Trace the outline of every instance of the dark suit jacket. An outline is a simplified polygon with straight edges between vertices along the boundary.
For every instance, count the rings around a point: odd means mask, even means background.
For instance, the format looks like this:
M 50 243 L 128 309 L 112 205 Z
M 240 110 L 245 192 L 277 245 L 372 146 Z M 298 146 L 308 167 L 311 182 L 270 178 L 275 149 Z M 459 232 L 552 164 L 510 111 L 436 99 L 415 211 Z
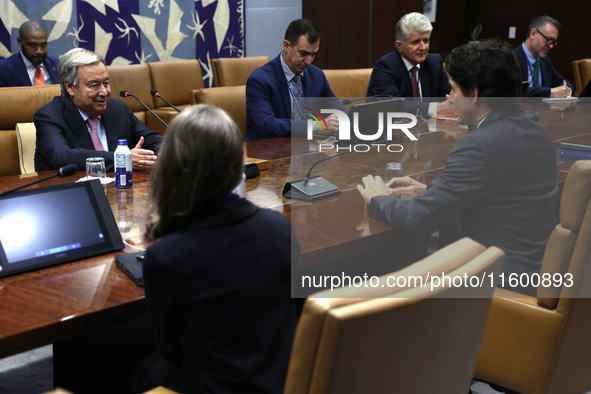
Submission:
M 568 85 L 574 92 L 574 85 L 563 76 L 557 72 L 553 66 L 549 56 L 539 57 L 540 63 L 540 73 L 542 77 L 542 87 L 528 87 L 523 96 L 542 97 L 550 97 L 552 88 L 557 87 L 563 84 L 566 79 Z M 528 67 L 526 55 L 521 44 L 513 49 L 513 53 L 517 59 L 521 68 L 522 81 L 526 82 L 529 81 L 528 74 Z
M 406 67 L 398 50 L 395 49 L 378 59 L 373 69 L 367 91 L 367 96 L 384 95 L 388 95 L 394 97 L 413 97 L 412 82 Z M 441 56 L 437 54 L 428 54 L 424 62 L 420 64 L 419 75 L 421 85 L 422 95 L 424 98 L 439 97 L 445 97 L 445 95 L 450 93 L 451 89 L 447 75 L 443 68 L 443 60 Z
M 383 196 L 371 198 L 370 215 L 386 221 L 400 230 L 419 235 L 426 235 L 437 229 L 438 224 L 447 220 L 449 213 L 456 214 L 460 236 L 467 236 L 488 247 L 494 245 L 505 251 L 504 272 L 530 274 L 539 272 L 546 244 L 550 234 L 557 221 L 558 198 L 556 182 L 556 158 L 552 142 L 546 130 L 528 118 L 523 112 L 489 114 L 478 129 L 466 135 L 458 141 L 442 173 L 428 185 L 426 192 L 421 196 L 406 200 Z
M 291 228 L 289 222 L 278 212 L 262 209 L 234 194 L 209 207 L 209 216 L 198 220 L 157 241 L 147 249 L 144 267 L 146 306 L 153 326 L 156 347 L 171 367 L 170 388 L 185 393 L 282 393 L 296 325 L 295 307 L 291 295 L 290 275 L 291 269 Z M 295 243 L 293 252 L 298 253 L 300 249 Z
M 113 166 L 114 152 L 117 147 L 118 139 L 127 139 L 129 148 L 133 149 L 143 135 L 144 141 L 143 148 L 157 152 L 163 137 L 140 122 L 122 101 L 114 98 L 110 98 L 107 108 L 102 115 L 108 141 L 108 151 L 95 151 L 87 126 L 77 108 L 69 97 L 58 96 L 37 111 L 34 116 L 36 132 L 35 171 L 56 169 L 62 166 L 73 163 L 77 165 L 79 170 L 85 170 L 85 162 L 87 157 L 104 157 L 107 170 Z
M 291 102 L 288 82 L 281 66 L 280 55 L 250 74 L 246 86 L 246 141 L 283 136 L 290 136 L 292 131 L 291 112 Z M 304 71 L 303 86 L 303 93 L 306 98 L 335 97 L 323 72 L 317 66 L 311 65 Z M 294 130 L 301 134 L 305 132 L 305 120 L 294 126 Z M 306 101 L 307 106 L 319 107 L 321 105 Z
M 25 86 L 32 86 L 32 84 L 20 52 L 6 59 L 0 61 L 0 87 Z M 52 78 L 54 84 L 59 84 L 59 80 L 58 65 L 59 59 L 53 57 L 47 56 L 44 63 Z
M 584 88 L 580 95 L 580 97 L 591 97 L 591 79 Z

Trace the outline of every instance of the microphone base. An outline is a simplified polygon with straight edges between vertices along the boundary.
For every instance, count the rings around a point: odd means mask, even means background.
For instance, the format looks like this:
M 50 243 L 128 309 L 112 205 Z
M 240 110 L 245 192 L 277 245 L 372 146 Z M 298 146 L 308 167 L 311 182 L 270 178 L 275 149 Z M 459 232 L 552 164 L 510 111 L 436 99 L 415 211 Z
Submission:
M 314 177 L 309 179 L 307 184 L 304 186 L 304 180 L 288 183 L 285 186 L 282 195 L 287 198 L 290 198 L 308 201 L 314 201 L 338 195 L 342 192 L 333 184 L 321 177 Z

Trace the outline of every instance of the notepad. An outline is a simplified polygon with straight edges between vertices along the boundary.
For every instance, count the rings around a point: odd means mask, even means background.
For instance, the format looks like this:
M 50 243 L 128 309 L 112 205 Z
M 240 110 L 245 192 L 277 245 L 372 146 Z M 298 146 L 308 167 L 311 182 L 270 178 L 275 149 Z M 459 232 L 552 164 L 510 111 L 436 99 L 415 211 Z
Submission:
M 138 252 L 136 253 L 130 253 L 122 254 L 115 256 L 115 262 L 116 266 L 120 268 L 137 286 L 143 287 L 144 283 L 143 278 L 143 262 L 136 257 L 145 252 Z

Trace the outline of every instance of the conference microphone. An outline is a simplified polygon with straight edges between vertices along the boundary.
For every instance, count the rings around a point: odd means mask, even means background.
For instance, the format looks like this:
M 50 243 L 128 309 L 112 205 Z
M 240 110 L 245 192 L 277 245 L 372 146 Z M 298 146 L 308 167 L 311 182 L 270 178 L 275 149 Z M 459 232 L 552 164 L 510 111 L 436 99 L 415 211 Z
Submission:
M 46 177 L 26 184 L 6 191 L 1 193 L 0 192 L 0 197 L 7 195 L 14 192 L 25 188 L 45 181 L 58 176 L 62 178 L 67 177 L 72 175 L 78 171 L 77 165 L 73 164 L 69 164 L 59 168 L 58 171 L 54 174 Z
M 128 91 L 123 90 L 119 92 L 120 96 L 125 98 L 129 97 L 133 97 L 134 98 L 147 110 L 155 117 L 166 127 L 168 128 L 168 124 L 165 122 L 159 117 L 148 107 L 138 98 L 134 95 L 128 92 Z
M 355 102 L 365 100 L 376 97 L 384 97 L 393 98 L 393 96 L 386 94 L 377 94 L 377 95 L 360 98 L 351 99 L 351 98 L 346 99 L 342 100 L 342 104 L 345 105 L 351 104 Z
M 313 164 L 308 171 L 303 180 L 285 184 L 282 194 L 284 197 L 304 200 L 309 201 L 313 201 L 329 197 L 340 194 L 342 192 L 333 184 L 321 177 L 311 177 L 312 171 L 316 165 L 325 161 L 353 152 L 354 151 L 347 151 L 320 160 Z
M 150 91 L 152 96 L 162 99 L 164 102 L 176 110 L 176 111 L 181 112 L 181 110 L 171 103 L 165 99 L 159 94 L 157 90 L 153 89 Z

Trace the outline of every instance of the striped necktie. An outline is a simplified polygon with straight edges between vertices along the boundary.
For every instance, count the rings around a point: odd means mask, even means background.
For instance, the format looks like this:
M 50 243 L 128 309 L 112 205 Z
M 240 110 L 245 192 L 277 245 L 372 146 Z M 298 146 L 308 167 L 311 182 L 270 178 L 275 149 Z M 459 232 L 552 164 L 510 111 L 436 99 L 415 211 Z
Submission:
M 294 96 L 294 99 L 292 107 L 292 119 L 300 119 L 298 120 L 304 119 L 303 108 L 303 92 L 302 79 L 301 75 L 297 74 L 291 79 Z

